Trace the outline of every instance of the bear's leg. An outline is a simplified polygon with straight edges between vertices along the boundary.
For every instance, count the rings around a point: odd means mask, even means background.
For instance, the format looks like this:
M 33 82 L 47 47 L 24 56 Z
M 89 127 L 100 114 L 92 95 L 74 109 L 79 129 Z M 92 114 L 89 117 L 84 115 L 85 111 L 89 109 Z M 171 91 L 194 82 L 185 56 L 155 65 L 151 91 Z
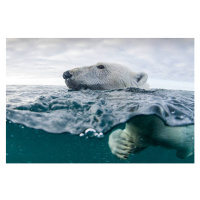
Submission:
M 139 131 L 136 126 L 134 126 L 132 122 L 127 122 L 124 130 L 120 129 L 118 129 L 112 132 L 109 137 L 109 146 L 111 150 L 111 152 L 119 158 L 122 159 L 127 159 L 130 154 L 133 153 L 137 153 L 141 151 L 146 148 L 146 146 L 143 141 L 143 137 L 137 133 Z
M 123 159 L 127 159 L 131 152 L 133 147 L 134 143 L 127 134 L 124 130 L 118 129 L 117 129 L 110 134 L 109 139 L 109 146 L 111 150 L 111 152 L 119 158 Z
M 177 147 L 177 151 L 176 156 L 179 158 L 183 159 L 188 157 L 194 154 L 194 125 L 188 125 L 190 126 L 182 127 L 183 139 L 184 137 L 183 142 L 183 143 L 182 147 L 178 148 Z
M 177 150 L 176 155 L 179 158 L 183 159 L 187 157 L 192 155 L 194 152 L 194 125 L 182 126 L 172 127 L 164 125 L 164 124 L 161 120 L 157 120 L 156 128 L 155 129 L 152 135 L 153 141 L 155 142 L 159 145 L 165 147 Z

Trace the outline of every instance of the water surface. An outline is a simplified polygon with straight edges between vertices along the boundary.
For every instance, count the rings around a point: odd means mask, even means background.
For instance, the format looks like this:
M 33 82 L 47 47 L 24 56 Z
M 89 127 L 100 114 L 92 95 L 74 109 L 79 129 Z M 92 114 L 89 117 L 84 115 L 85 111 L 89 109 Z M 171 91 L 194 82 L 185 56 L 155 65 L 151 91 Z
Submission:
M 119 126 L 123 127 L 125 122 L 131 118 L 138 115 L 157 115 L 166 125 L 173 126 L 185 126 L 194 124 L 194 94 L 192 91 L 170 90 L 152 90 L 146 91 L 132 88 L 116 90 L 98 91 L 85 90 L 79 91 L 67 90 L 66 86 L 37 86 L 9 85 L 7 88 L 7 110 L 6 114 L 7 120 L 6 124 L 7 160 L 8 163 L 102 163 L 194 163 L 194 155 L 184 160 L 175 157 L 175 150 L 171 150 L 160 147 L 149 147 L 140 153 L 133 155 L 126 161 L 120 160 L 113 156 L 108 146 L 108 139 L 109 133 L 114 127 Z M 97 134 L 93 137 L 89 137 L 85 132 L 90 128 L 94 129 Z

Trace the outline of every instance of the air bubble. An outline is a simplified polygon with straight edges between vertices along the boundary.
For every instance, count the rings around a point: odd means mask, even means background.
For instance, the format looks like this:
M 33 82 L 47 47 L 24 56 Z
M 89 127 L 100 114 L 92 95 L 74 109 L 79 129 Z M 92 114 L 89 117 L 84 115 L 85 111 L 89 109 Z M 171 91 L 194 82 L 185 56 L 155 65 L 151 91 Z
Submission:
M 99 134 L 98 133 L 96 137 L 100 139 L 104 137 L 104 135 L 101 131 Z
M 104 135 L 101 131 L 100 133 L 96 132 L 96 130 L 91 128 L 87 128 L 89 129 L 86 129 L 84 133 L 79 134 L 80 138 L 81 137 L 85 136 L 87 140 L 89 138 L 94 138 L 95 137 L 99 139 L 103 138 L 104 136 Z
M 80 133 L 79 136 L 82 137 L 84 136 L 84 133 Z
M 89 137 L 90 138 L 94 137 L 96 132 L 96 130 L 91 128 L 90 128 L 85 131 L 85 135 Z

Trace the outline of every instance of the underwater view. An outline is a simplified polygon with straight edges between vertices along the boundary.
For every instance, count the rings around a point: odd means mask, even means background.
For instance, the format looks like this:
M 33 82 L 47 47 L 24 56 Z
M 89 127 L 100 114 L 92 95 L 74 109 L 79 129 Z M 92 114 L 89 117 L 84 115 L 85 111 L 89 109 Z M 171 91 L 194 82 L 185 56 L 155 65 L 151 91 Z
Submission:
M 129 152 L 130 156 L 126 159 L 121 159 L 112 153 L 109 142 L 109 138 L 113 131 L 125 128 L 127 122 L 142 116 L 141 120 L 137 123 L 143 124 L 144 116 L 155 116 L 158 120 L 163 122 L 165 127 L 170 127 L 176 135 L 176 128 L 180 127 L 184 129 L 189 127 L 190 132 L 184 134 L 184 141 L 192 146 L 190 152 L 194 152 L 194 91 L 189 91 L 157 89 L 146 90 L 131 88 L 111 90 L 82 90 L 78 91 L 74 90 L 69 90 L 64 86 L 43 86 L 7 85 L 6 126 L 6 162 L 9 163 L 194 163 L 194 154 L 191 154 L 183 159 L 177 156 L 176 149 L 170 148 L 157 142 L 138 152 Z M 151 127 L 147 127 L 149 133 L 148 138 L 151 138 Z

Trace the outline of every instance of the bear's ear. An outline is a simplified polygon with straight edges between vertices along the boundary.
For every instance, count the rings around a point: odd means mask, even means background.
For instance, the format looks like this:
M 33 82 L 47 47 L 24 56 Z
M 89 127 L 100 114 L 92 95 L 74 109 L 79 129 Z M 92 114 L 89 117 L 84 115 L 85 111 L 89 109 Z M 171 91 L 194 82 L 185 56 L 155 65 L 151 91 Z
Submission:
M 146 73 L 142 72 L 140 73 L 138 73 L 134 74 L 134 78 L 137 83 L 139 86 L 145 84 L 147 80 L 148 76 Z

